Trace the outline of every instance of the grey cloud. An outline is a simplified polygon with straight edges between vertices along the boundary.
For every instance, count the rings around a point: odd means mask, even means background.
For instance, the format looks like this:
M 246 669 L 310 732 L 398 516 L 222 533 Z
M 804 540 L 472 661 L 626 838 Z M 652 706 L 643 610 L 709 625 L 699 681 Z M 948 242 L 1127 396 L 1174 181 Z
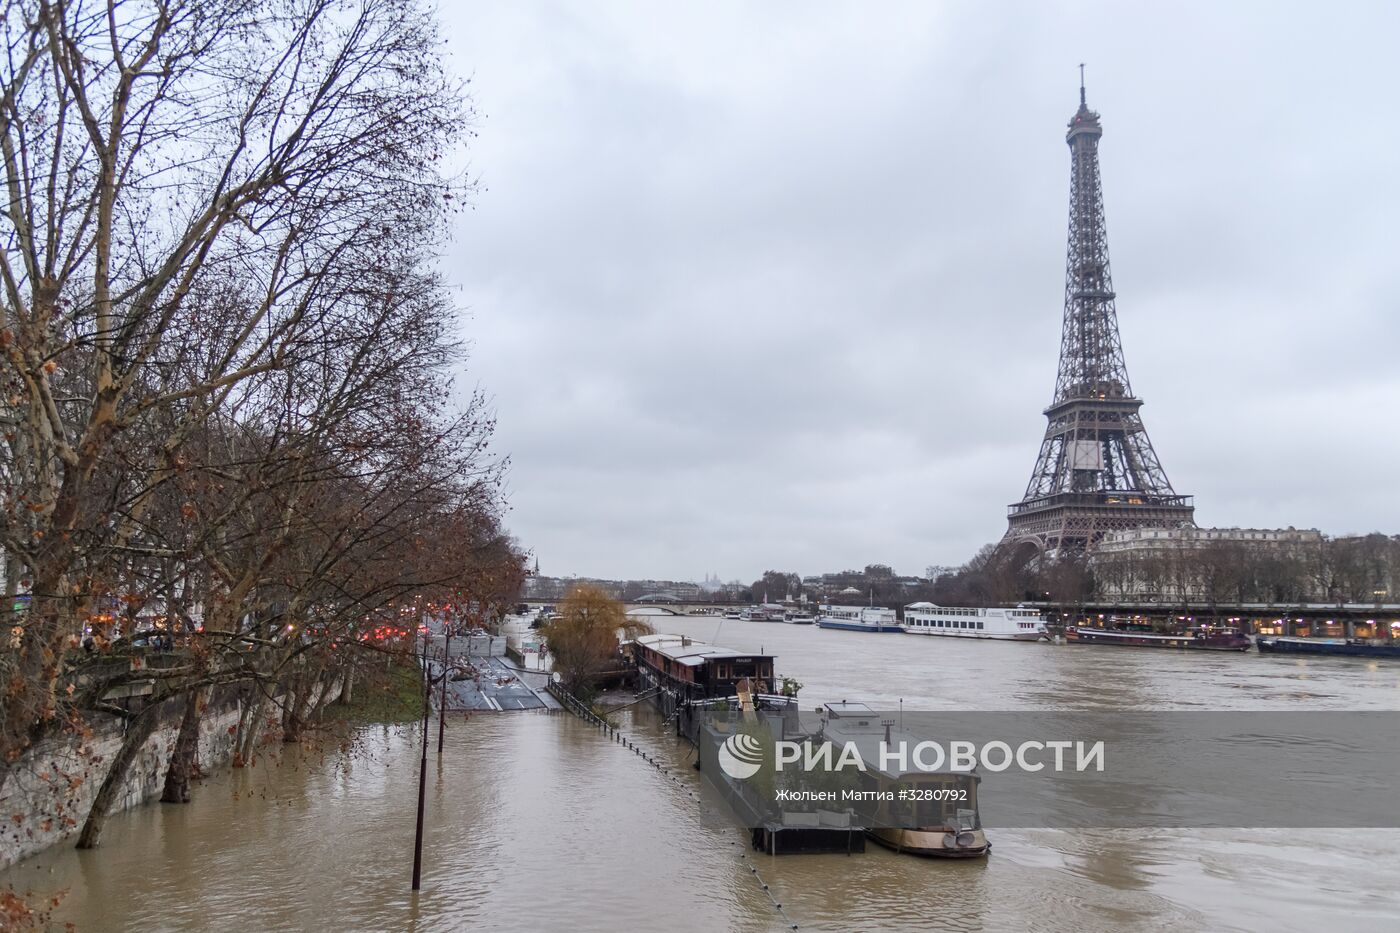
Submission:
M 1397 338 L 1395 118 L 1389 97 L 1400 71 L 1386 43 L 1398 24 L 1389 6 L 1355 7 L 1344 22 L 1309 7 L 1184 5 L 1156 11 L 1106 5 L 535 5 L 470 3 L 444 10 L 455 66 L 469 72 L 484 121 L 469 157 L 487 188 L 463 218 L 445 268 L 470 308 L 467 377 L 495 395 L 501 444 L 513 454 L 511 525 L 549 572 L 597 575 L 750 577 L 771 565 L 811 572 L 880 560 L 906 571 L 961 561 L 1005 529 L 1004 505 L 1020 497 L 1038 445 L 1058 352 L 1068 171 L 1062 128 L 1076 105 L 1075 63 L 1089 59 L 1089 96 L 1106 123 L 1102 154 L 1110 238 L 1126 356 L 1149 430 L 1177 490 L 1197 495 L 1198 519 L 1208 524 L 1317 525 L 1328 531 L 1400 530 L 1400 504 L 1387 479 L 1400 447 L 1391 424 L 1400 394 L 1392 361 Z

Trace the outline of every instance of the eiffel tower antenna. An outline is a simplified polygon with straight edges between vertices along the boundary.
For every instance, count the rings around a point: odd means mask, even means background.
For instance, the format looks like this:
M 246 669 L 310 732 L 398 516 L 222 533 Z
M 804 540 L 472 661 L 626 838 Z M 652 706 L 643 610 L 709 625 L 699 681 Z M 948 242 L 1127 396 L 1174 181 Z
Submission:
M 1192 499 L 1174 492 L 1152 446 L 1138 412 L 1144 402 L 1134 396 L 1124 360 L 1116 314 L 1116 300 L 1110 269 L 1097 145 L 1103 133 L 1098 114 L 1087 107 L 1081 63 L 1080 106 L 1069 123 L 1066 138 L 1071 154 L 1071 184 L 1065 295 L 1059 364 L 1053 401 L 1044 412 L 1049 420 L 1040 451 L 1022 501 L 1009 507 L 1009 528 L 1002 543 L 1035 545 L 1041 551 L 1090 548 L 1105 532 L 1132 527 L 1175 527 L 1194 525 Z

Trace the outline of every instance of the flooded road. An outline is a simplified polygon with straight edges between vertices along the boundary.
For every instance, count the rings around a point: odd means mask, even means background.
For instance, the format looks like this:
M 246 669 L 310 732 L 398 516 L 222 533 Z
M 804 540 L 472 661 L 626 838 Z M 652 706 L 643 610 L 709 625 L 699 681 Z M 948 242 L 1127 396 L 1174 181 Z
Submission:
M 704 817 L 691 793 L 701 794 L 689 751 L 645 707 L 620 714 L 624 730 L 650 748 L 673 772 L 665 775 L 571 716 L 528 712 L 480 715 L 451 723 L 441 764 L 431 755 L 423 892 L 415 898 L 409 890 L 418 753 L 414 730 L 365 729 L 357 755 L 289 755 L 280 764 L 218 774 L 201 784 L 191 807 L 150 806 L 113 817 L 100 850 L 81 853 L 61 846 L 0 874 L 0 883 L 39 893 L 68 889 L 55 918 L 84 930 L 442 930 L 481 926 L 499 930 L 779 930 L 784 923 L 749 869 L 754 865 L 793 919 L 805 930 L 1388 930 L 1400 927 L 1400 830 L 995 831 L 993 854 L 986 861 L 925 861 L 873 847 L 861 856 L 749 857 L 743 834 Z M 844 698 L 909 709 L 1400 709 L 1400 666 L 1350 659 L 1307 660 L 1186 652 L 982 642 L 708 619 L 664 621 L 657 628 L 778 656 L 778 671 L 803 681 L 802 706 Z

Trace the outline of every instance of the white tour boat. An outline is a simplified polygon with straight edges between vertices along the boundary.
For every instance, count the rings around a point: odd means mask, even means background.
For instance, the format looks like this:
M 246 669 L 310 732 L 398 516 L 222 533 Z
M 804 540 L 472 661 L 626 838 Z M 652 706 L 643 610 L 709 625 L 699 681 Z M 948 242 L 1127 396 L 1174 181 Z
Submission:
M 1006 640 L 1037 641 L 1047 635 L 1045 622 L 1039 610 L 1016 608 L 972 608 L 942 607 L 926 601 L 907 605 L 904 614 L 904 630 L 911 634 Z
M 903 630 L 898 621 L 896 611 L 885 607 L 863 606 L 820 606 L 817 624 L 820 628 L 875 632 L 899 632 Z

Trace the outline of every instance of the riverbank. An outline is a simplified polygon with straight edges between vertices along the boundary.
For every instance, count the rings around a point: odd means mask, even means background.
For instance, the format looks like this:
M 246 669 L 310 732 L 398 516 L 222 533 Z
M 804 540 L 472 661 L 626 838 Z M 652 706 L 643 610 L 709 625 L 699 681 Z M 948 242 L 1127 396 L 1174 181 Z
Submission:
M 396 657 L 386 670 L 369 679 L 363 679 L 354 685 L 349 699 L 330 704 L 323 711 L 323 721 L 355 725 L 380 723 L 393 724 L 411 723 L 421 720 L 425 701 L 421 668 L 413 660 Z
M 74 837 L 96 796 L 112 759 L 122 747 L 126 723 L 114 715 L 91 713 L 84 732 L 51 737 L 36 744 L 11 770 L 0 798 L 0 814 L 4 815 L 3 832 L 0 836 L 0 869 Z M 110 811 L 114 814 L 157 799 L 163 791 L 166 767 L 179 732 L 184 709 L 183 699 L 167 702 L 156 714 L 160 719 L 152 735 L 140 748 L 120 786 Z M 197 773 L 209 773 L 230 763 L 237 743 L 242 704 L 239 698 L 231 696 L 212 701 L 201 716 L 196 755 Z
M 111 714 L 89 712 L 83 728 L 41 740 L 11 769 L 0 793 L 0 870 L 52 847 L 72 844 L 127 733 L 128 721 Z M 178 807 L 199 806 L 199 787 L 208 776 L 230 768 L 242 744 L 240 728 L 258 729 L 253 767 L 273 748 L 282 748 L 281 707 L 277 699 L 263 704 L 245 691 L 231 689 L 215 693 L 200 715 L 193 772 L 194 800 Z M 355 728 L 370 723 L 406 724 L 421 719 L 423 706 L 419 668 L 410 660 L 397 660 L 379 676 L 368 679 L 349 703 L 327 702 L 304 728 L 303 741 L 315 745 L 317 728 Z M 155 802 L 164 793 L 166 772 L 185 711 L 184 698 L 168 700 L 155 711 L 157 726 L 136 752 L 108 812 L 114 814 Z M 333 698 L 341 690 L 339 685 L 325 688 Z M 253 709 L 260 710 L 260 722 L 252 725 Z

